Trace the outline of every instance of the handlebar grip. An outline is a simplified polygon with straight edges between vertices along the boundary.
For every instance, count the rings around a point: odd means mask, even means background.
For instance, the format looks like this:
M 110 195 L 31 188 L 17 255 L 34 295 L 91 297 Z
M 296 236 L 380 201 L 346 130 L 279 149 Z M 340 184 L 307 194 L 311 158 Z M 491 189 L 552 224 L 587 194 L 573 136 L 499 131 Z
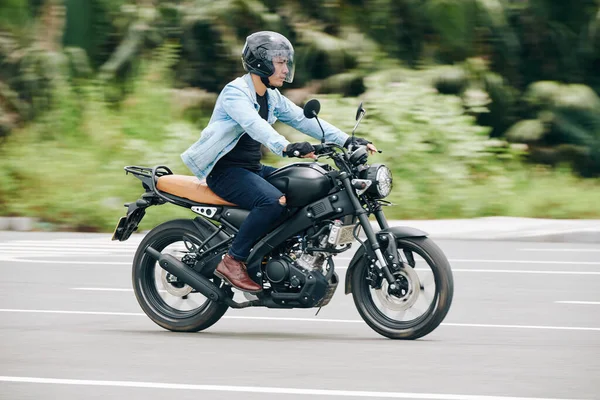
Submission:
M 315 154 L 320 154 L 324 152 L 328 149 L 328 148 L 329 147 L 324 144 L 316 144 L 313 146 L 315 150 Z

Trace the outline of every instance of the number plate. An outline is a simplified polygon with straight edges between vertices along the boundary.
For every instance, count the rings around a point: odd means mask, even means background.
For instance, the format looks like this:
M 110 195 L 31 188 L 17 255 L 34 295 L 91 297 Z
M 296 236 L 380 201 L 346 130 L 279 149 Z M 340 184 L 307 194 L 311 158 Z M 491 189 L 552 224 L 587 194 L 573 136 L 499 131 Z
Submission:
M 124 228 L 126 224 L 127 217 L 125 216 L 124 216 L 120 218 L 113 232 L 112 239 L 110 240 L 120 240 L 121 234 L 121 232 L 118 232 L 119 228 Z

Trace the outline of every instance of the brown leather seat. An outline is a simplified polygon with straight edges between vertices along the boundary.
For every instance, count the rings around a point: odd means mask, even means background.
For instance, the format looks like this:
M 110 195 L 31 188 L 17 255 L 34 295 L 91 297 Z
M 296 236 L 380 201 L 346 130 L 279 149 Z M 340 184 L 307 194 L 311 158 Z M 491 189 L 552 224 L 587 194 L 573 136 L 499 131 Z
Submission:
M 157 184 L 156 186 L 158 190 L 199 203 L 218 205 L 223 205 L 234 206 L 236 205 L 226 201 L 214 193 L 207 185 L 205 180 L 200 181 L 197 177 L 184 175 L 165 175 L 158 178 Z

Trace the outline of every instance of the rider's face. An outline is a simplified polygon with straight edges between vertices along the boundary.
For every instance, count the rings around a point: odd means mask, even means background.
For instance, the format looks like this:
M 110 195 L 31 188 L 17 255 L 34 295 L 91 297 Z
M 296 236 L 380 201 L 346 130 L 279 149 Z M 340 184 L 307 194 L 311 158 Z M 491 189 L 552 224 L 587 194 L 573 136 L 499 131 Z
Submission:
M 273 59 L 273 63 L 275 71 L 269 78 L 269 82 L 271 86 L 275 87 L 279 87 L 283 86 L 284 81 L 289 71 L 287 63 L 288 59 L 281 57 L 276 57 Z

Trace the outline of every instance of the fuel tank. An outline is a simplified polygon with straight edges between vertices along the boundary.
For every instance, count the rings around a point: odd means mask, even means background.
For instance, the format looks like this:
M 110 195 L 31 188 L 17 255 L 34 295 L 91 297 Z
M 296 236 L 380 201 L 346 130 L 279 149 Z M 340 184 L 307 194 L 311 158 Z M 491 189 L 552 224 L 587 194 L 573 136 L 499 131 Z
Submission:
M 332 168 L 327 164 L 312 162 L 314 163 L 296 163 L 288 165 L 277 170 L 267 177 L 267 180 L 286 195 L 287 203 L 289 207 L 302 207 L 327 195 L 333 187 L 334 181 L 326 174 Z

